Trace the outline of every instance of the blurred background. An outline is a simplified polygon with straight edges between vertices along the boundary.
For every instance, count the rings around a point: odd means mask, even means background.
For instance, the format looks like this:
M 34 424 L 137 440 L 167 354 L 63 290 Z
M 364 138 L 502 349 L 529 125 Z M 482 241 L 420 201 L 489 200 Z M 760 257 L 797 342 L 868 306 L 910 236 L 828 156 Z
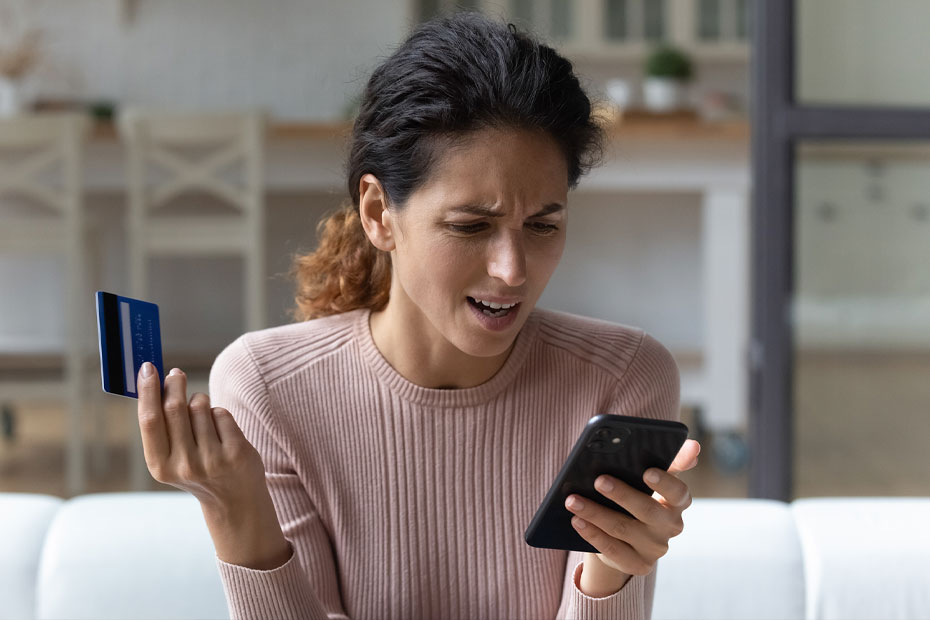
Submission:
M 537 32 L 571 60 L 610 128 L 608 159 L 571 194 L 571 231 L 564 257 L 539 305 L 645 328 L 673 351 L 682 373 L 682 419 L 704 446 L 699 468 L 685 475 L 695 496 L 746 497 L 754 468 L 773 466 L 753 454 L 767 438 L 750 432 L 771 409 L 751 406 L 751 393 L 768 360 L 758 339 L 769 321 L 783 331 L 789 366 L 775 381 L 785 404 L 774 415 L 790 433 L 773 458 L 790 476 L 789 497 L 836 495 L 927 495 L 929 486 L 921 451 L 930 426 L 930 147 L 928 139 L 793 139 L 779 210 L 789 228 L 776 234 L 759 214 L 751 153 L 769 152 L 758 127 L 791 106 L 863 106 L 888 112 L 930 106 L 930 81 L 922 64 L 930 49 L 921 27 L 930 17 L 930 5 L 920 1 L 796 0 L 785 57 L 755 76 L 753 28 L 757 0 L 306 0 L 26 0 L 0 2 L 0 491 L 73 494 L 162 488 L 145 471 L 133 401 L 101 393 L 92 292 L 102 290 L 151 300 L 160 306 L 166 370 L 178 365 L 191 375 L 191 390 L 203 390 L 214 357 L 243 331 L 289 322 L 294 290 L 288 273 L 294 255 L 314 248 L 317 221 L 347 197 L 342 171 L 345 141 L 367 73 L 421 20 L 459 9 L 480 10 Z M 789 286 L 786 310 L 752 311 L 767 300 L 760 237 L 788 256 L 773 268 Z M 756 109 L 752 96 L 786 75 L 791 98 Z

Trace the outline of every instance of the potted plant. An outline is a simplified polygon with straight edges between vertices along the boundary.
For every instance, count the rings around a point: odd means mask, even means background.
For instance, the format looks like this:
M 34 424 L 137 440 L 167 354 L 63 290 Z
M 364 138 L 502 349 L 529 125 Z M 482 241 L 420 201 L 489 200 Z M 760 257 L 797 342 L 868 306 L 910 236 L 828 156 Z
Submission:
M 7 11 L 0 11 L 0 117 L 14 115 L 20 112 L 24 104 L 21 91 L 22 81 L 33 69 L 40 59 L 40 32 L 35 29 L 28 29 L 23 32 L 16 32 L 15 23 L 12 28 Z
M 645 68 L 646 78 L 643 85 L 644 104 L 651 111 L 661 113 L 673 111 L 683 106 L 685 85 L 691 80 L 693 72 L 693 65 L 687 54 L 680 50 L 669 45 L 661 45 L 653 50 L 646 59 Z

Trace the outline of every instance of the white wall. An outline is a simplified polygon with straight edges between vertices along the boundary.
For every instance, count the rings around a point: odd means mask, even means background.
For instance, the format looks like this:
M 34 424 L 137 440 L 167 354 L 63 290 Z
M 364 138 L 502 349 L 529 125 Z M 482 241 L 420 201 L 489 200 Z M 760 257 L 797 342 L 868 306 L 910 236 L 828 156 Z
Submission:
M 121 103 L 213 108 L 235 106 L 265 106 L 282 119 L 341 119 L 346 104 L 360 91 L 377 58 L 390 52 L 407 30 L 407 0 L 275 0 L 269 3 L 252 0 L 138 0 L 135 15 L 127 24 L 120 19 L 117 0 L 24 0 L 30 4 L 29 12 L 44 31 L 47 50 L 43 69 L 31 89 L 44 95 L 86 99 L 110 99 Z
M 672 349 L 699 350 L 702 345 L 703 311 L 701 289 L 701 203 L 698 194 L 668 194 L 661 196 L 638 194 L 581 194 L 570 196 L 567 245 L 560 264 L 540 302 L 540 306 L 594 317 L 643 328 L 651 332 Z
M 42 95 L 92 100 L 104 98 L 126 103 L 212 108 L 263 104 L 281 119 L 330 120 L 342 117 L 346 102 L 361 88 L 371 68 L 397 45 L 408 28 L 408 0 L 274 0 L 137 0 L 135 17 L 123 24 L 117 0 L 18 0 L 44 30 L 48 58 L 31 86 Z M 701 346 L 700 249 L 700 204 L 697 195 L 644 196 L 583 193 L 573 196 L 569 243 L 562 263 L 540 305 L 645 327 L 673 348 L 696 349 Z M 165 350 L 216 351 L 243 331 L 236 260 L 213 260 L 182 264 L 164 261 L 152 272 L 152 298 L 162 304 Z M 20 262 L 0 262 L 0 282 L 32 304 L 0 305 L 0 351 L 9 350 L 10 333 L 29 341 L 31 350 L 58 350 L 63 342 L 63 280 L 61 266 L 45 259 L 26 267 Z M 273 324 L 285 322 L 293 295 L 292 283 L 286 278 L 290 253 L 314 245 L 316 219 L 341 201 L 342 193 L 273 193 L 268 196 L 268 271 L 280 275 L 271 282 L 268 315 Z M 94 187 L 85 195 L 89 211 L 99 225 L 103 271 L 99 286 L 117 292 L 127 290 L 122 233 L 124 208 L 122 196 Z M 577 65 L 589 85 L 597 89 L 605 78 L 638 73 L 636 64 L 590 62 Z M 721 72 L 714 80 L 744 83 L 745 72 Z

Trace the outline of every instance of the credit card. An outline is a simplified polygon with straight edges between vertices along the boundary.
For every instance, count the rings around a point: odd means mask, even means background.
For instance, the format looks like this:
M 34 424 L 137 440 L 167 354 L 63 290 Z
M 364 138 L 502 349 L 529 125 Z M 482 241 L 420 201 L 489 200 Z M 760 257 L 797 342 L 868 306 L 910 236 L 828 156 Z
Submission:
M 152 303 L 101 291 L 96 291 L 96 302 L 98 334 L 103 391 L 132 398 L 138 398 L 136 379 L 143 363 L 147 361 L 154 365 L 160 379 L 160 384 L 164 386 L 164 376 L 158 306 Z

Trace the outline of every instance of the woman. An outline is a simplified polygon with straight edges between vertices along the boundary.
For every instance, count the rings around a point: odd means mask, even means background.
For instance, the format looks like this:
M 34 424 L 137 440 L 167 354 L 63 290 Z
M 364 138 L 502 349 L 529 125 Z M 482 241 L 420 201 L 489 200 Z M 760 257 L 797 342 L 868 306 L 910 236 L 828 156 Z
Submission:
M 565 242 L 568 192 L 596 159 L 603 135 L 568 61 L 516 30 L 472 13 L 426 23 L 374 71 L 365 91 L 348 156 L 348 186 L 353 204 L 322 223 L 318 251 L 297 260 L 297 323 L 243 335 L 219 355 L 210 374 L 210 397 L 196 393 L 187 402 L 185 374 L 175 368 L 166 379 L 162 405 L 157 377 L 141 377 L 140 421 L 147 464 L 156 479 L 193 493 L 201 501 L 232 615 L 245 618 L 434 618 L 649 617 L 657 560 L 682 528 L 681 513 L 691 502 L 688 487 L 673 474 L 696 464 L 697 442 L 688 441 L 670 471 L 645 480 L 658 495 L 648 496 L 603 475 L 596 490 L 629 510 L 638 520 L 576 497 L 574 527 L 602 553 L 586 554 L 528 547 L 521 535 L 589 416 L 602 412 L 670 419 L 678 416 L 678 371 L 666 348 L 638 329 L 534 308 L 560 258 Z

